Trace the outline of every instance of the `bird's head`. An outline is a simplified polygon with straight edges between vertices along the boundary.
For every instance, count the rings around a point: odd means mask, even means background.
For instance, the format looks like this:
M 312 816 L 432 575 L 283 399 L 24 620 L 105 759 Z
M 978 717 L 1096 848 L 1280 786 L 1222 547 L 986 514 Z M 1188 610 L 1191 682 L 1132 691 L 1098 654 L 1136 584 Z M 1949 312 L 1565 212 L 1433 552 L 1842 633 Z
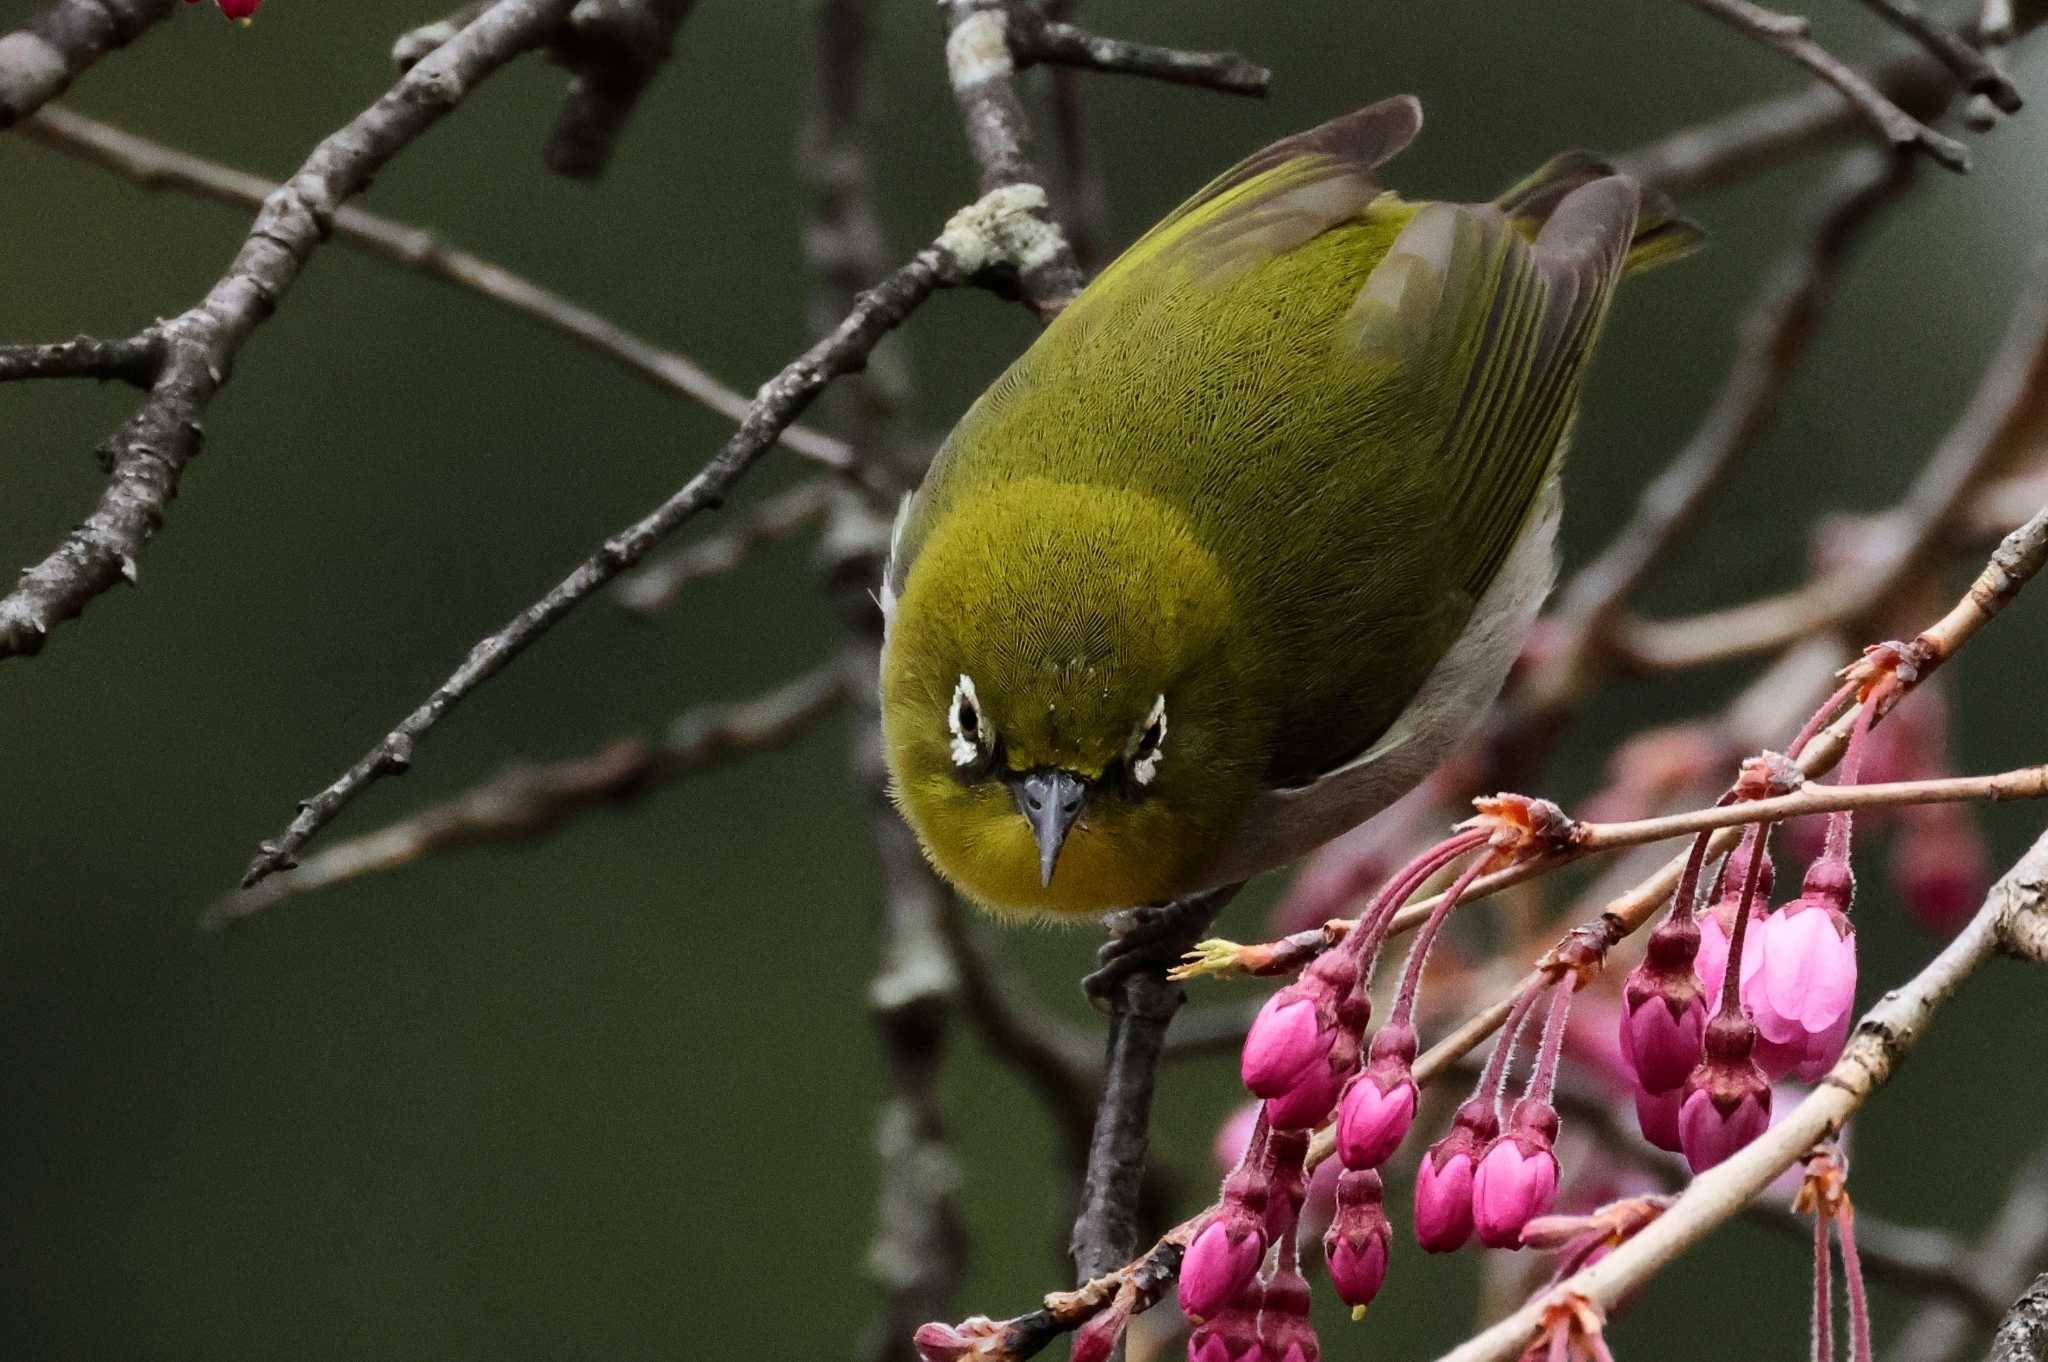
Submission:
M 938 868 L 973 898 L 1004 911 L 1097 911 L 1158 901 L 1181 891 L 1220 845 L 1256 787 L 1264 727 L 1239 679 L 1244 640 L 1230 590 L 1214 560 L 1169 508 L 1137 492 L 1024 480 L 986 491 L 949 514 L 912 563 L 897 604 L 881 671 L 884 735 L 896 799 Z

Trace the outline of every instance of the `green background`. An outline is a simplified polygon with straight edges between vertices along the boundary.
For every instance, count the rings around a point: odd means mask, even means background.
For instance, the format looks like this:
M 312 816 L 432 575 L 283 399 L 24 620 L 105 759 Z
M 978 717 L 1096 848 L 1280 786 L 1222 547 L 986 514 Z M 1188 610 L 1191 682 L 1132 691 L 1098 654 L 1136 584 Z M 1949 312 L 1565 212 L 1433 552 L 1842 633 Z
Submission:
M 518 849 L 464 853 L 297 902 L 220 936 L 193 929 L 254 848 L 506 616 L 682 480 L 723 438 L 722 423 L 470 297 L 333 245 L 245 349 L 137 589 L 106 595 L 36 658 L 0 665 L 0 1353 L 47 1358 L 848 1356 L 870 1311 L 871 1117 L 882 1083 L 863 1004 L 874 949 L 871 867 L 837 729 Z M 806 7 L 767 0 L 705 0 L 601 184 L 555 179 L 538 160 L 563 80 L 537 59 L 505 71 L 382 176 L 368 198 L 692 354 L 745 391 L 805 342 L 795 149 L 810 59 Z M 1112 77 L 1085 86 L 1120 241 L 1245 149 L 1378 96 L 1413 89 L 1430 119 L 1395 182 L 1437 196 L 1482 198 L 1564 145 L 1628 148 L 1736 100 L 1794 87 L 1797 73 L 1678 4 L 1097 3 L 1086 14 L 1102 31 L 1246 50 L 1278 75 L 1264 104 Z M 1647 595 L 1665 611 L 1725 602 L 1798 579 L 1817 512 L 1887 505 L 1967 396 L 2048 216 L 2048 65 L 2031 53 L 2020 76 L 2038 106 L 1978 144 L 1970 178 L 1926 168 L 1913 200 L 1874 234 L 1784 412 Z M 838 642 L 803 544 L 770 551 L 652 625 L 595 602 L 443 725 L 408 779 L 376 787 L 334 832 L 360 832 L 523 755 L 564 756 L 799 671 Z M 274 177 L 389 84 L 389 39 L 436 12 L 431 4 L 273 0 L 246 31 L 197 6 L 85 77 L 76 108 Z M 1713 236 L 1701 258 L 1630 287 L 1599 359 L 1568 480 L 1567 559 L 1582 562 L 1693 423 L 1719 380 L 1740 310 L 1830 162 L 1822 156 L 1687 205 Z M 131 185 L 0 134 L 0 340 L 125 333 L 195 301 L 233 254 L 246 218 Z M 1856 1133 L 1858 1205 L 1901 1219 L 1978 1225 L 2042 1125 L 2040 978 L 2000 965 L 1962 996 Z M 1064 1276 L 1051 1129 L 1029 1095 L 964 1039 L 944 1084 L 976 1247 L 962 1309 L 1014 1313 Z M 1797 1356 L 1805 1345 L 1806 1258 L 1794 1244 L 1738 1228 L 1688 1257 L 1614 1326 L 1624 1357 Z M 879 187 L 897 255 L 928 238 L 973 184 L 925 0 L 878 4 Z M 135 401 L 112 386 L 0 387 L 0 565 L 39 559 L 98 494 L 93 448 Z M 1952 669 L 1961 767 L 2016 765 L 2048 750 L 2038 677 L 2048 600 L 2027 600 Z M 935 300 L 900 338 L 920 382 L 913 423 L 931 438 L 1033 333 L 1024 312 L 966 291 Z M 1331 1357 L 1427 1357 L 1471 1327 L 1470 1265 L 1403 1254 L 1369 1325 L 1325 1337 Z M 1543 792 L 1583 795 L 1616 737 L 1652 720 L 1706 711 L 1750 673 L 1737 666 L 1682 682 L 1619 687 L 1558 754 Z M 1195 1184 L 1233 1081 L 1226 1061 L 1170 1074 L 1154 1149 Z M 1005 932 L 996 943 L 1054 1005 L 1088 1021 L 1072 984 L 1095 942 L 1082 932 Z M 1862 909 L 1866 1002 L 1929 951 L 1873 873 Z M 1822 36 L 1859 56 L 1882 46 L 1860 7 L 1817 0 Z M 2041 816 L 2022 807 L 1985 815 L 2002 859 L 2023 847 Z M 775 455 L 749 496 L 794 475 Z M 0 0 L 0 30 L 32 10 Z M 1907 1303 L 1880 1290 L 1881 1326 Z

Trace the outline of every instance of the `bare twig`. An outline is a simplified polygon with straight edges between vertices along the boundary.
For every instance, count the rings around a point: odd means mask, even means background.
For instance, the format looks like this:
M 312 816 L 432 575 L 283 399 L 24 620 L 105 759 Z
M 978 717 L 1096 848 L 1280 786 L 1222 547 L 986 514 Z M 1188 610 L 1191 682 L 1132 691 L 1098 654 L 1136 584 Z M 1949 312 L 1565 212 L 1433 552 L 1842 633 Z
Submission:
M 1018 67 L 1041 63 L 1136 75 L 1228 93 L 1258 97 L 1268 92 L 1272 72 L 1233 52 L 1196 52 L 1101 36 L 1069 23 L 1045 18 L 1025 5 L 1011 8 L 1010 47 Z
M 699 472 L 649 514 L 607 539 L 554 588 L 474 646 L 458 669 L 347 771 L 303 804 L 281 836 L 263 843 L 243 879 L 245 888 L 293 864 L 296 852 L 370 783 L 408 768 L 417 742 L 460 702 L 566 616 L 702 510 L 720 505 L 729 490 L 833 379 L 860 368 L 877 343 L 939 288 L 965 281 L 1009 249 L 1011 224 L 1019 210 L 1007 191 L 998 191 L 956 214 L 946 231 L 860 298 L 839 324 L 762 387 L 740 428 Z
M 690 583 L 735 570 L 753 549 L 784 540 L 820 520 L 831 501 L 827 487 L 808 482 L 768 498 L 751 508 L 745 518 L 719 533 L 709 535 L 663 555 L 620 580 L 614 594 L 621 605 L 639 614 L 652 614 L 672 604 Z
M 735 422 L 745 419 L 750 401 L 685 356 L 640 337 L 585 306 L 542 287 L 489 260 L 448 243 L 430 231 L 346 204 L 333 215 L 333 235 L 379 258 L 488 299 L 617 362 L 663 390 L 686 397 Z M 22 135 L 128 178 L 147 190 L 168 189 L 235 206 L 260 207 L 279 187 L 272 181 L 203 159 L 57 106 L 23 123 Z M 892 505 L 902 489 L 883 473 L 858 459 L 846 442 L 794 423 L 779 434 L 780 444 L 861 486 L 881 504 Z
M 1621 168 L 1658 188 L 1677 195 L 1731 182 L 1765 171 L 1800 152 L 1853 126 L 1862 117 L 1858 108 L 1831 87 L 1815 85 L 1680 130 L 1618 159 Z M 1884 96 L 1911 115 L 1927 122 L 1940 116 L 1955 98 L 1956 82 L 1947 69 L 1920 50 L 1879 66 L 1870 80 Z M 2016 0 L 2007 13 L 2016 36 L 2028 34 L 2048 19 L 2048 0 Z
M 385 163 L 435 125 L 487 75 L 545 39 L 572 0 L 500 0 L 487 13 L 413 69 L 363 113 L 319 144 L 291 180 L 270 196 L 228 270 L 198 305 L 152 328 L 164 347 L 164 360 L 145 403 L 102 447 L 110 473 L 99 506 L 51 555 L 29 569 L 0 604 L 0 658 L 40 652 L 53 626 L 80 613 L 89 601 L 121 580 L 133 580 L 142 545 L 160 524 L 183 469 L 200 450 L 200 418 L 228 376 L 237 352 L 295 281 L 343 202 L 362 190 Z
M 109 51 L 126 45 L 150 26 L 169 17 L 177 7 L 177 0 L 55 0 L 18 30 L 0 36 L 0 129 L 10 126 L 64 91 L 84 71 Z
M 1697 1176 L 1660 1217 L 1600 1261 L 1536 1297 L 1507 1317 L 1446 1354 L 1440 1362 L 1510 1362 L 1536 1337 L 1545 1305 L 1555 1296 L 1571 1293 L 1607 1310 L 1703 1236 L 1747 1205 L 1755 1194 L 1820 1140 L 1838 1132 L 1849 1116 L 1886 1083 L 1922 1035 L 1936 1011 L 1978 967 L 2007 946 L 2013 921 L 2048 912 L 2048 834 L 2044 834 L 1993 888 L 1972 922 L 1909 983 L 1891 991 L 1859 1021 L 1842 1055 L 1822 1082 L 1792 1111 L 1725 1162 Z
M 0 346 L 0 382 L 51 378 L 80 377 L 98 380 L 118 379 L 146 390 L 154 381 L 162 366 L 164 347 L 156 332 L 150 331 L 135 337 L 106 340 L 82 336 L 66 342 Z
M 1988 99 L 1999 111 L 2009 114 L 2018 112 L 2024 103 L 2013 83 L 1981 49 L 1971 44 L 1942 22 L 1927 15 L 1914 0 L 1862 0 L 1867 7 L 1909 37 L 1949 70 L 1968 93 Z
M 1049 319 L 1079 292 L 1083 281 L 1071 247 L 1050 211 L 1043 175 L 1029 155 L 1029 126 L 1013 80 L 1017 61 L 1012 45 L 1014 5 L 1011 0 L 939 0 L 947 24 L 946 63 L 949 81 L 961 110 L 969 146 L 979 166 L 983 194 L 1007 189 L 1031 216 L 1028 248 L 1013 261 L 1022 298 L 1043 318 Z
M 1801 65 L 1836 90 L 1854 106 L 1862 118 L 1891 145 L 1903 150 L 1921 150 L 1952 171 L 1966 171 L 1970 163 L 1967 150 L 1962 144 L 1931 129 L 1894 103 L 1875 84 L 1851 69 L 1810 36 L 1805 19 L 1766 9 L 1747 0 L 1689 0 L 1696 8 L 1748 34 Z
M 1988 474 L 2033 456 L 2048 440 L 2048 275 L 2048 253 L 2038 259 L 2001 343 L 1965 410 L 1913 482 L 1898 508 L 1878 522 L 1867 552 L 1794 592 L 1681 620 L 1631 622 L 1619 643 L 1635 666 L 1655 670 L 1681 669 L 1770 650 L 1827 629 L 1857 634 L 1869 630 L 1876 615 L 1920 572 Z
M 746 703 L 695 708 L 679 717 L 659 742 L 622 737 L 587 756 L 545 763 L 516 762 L 482 783 L 375 832 L 336 844 L 292 872 L 229 896 L 207 910 L 201 925 L 212 930 L 249 916 L 285 899 L 405 866 L 433 854 L 478 845 L 522 842 L 542 838 L 586 810 L 624 805 L 710 766 L 791 743 L 838 706 L 844 695 L 843 677 L 836 665 L 809 673 Z
M 551 47 L 551 57 L 574 74 L 561 115 L 545 147 L 546 164 L 559 173 L 578 178 L 594 178 L 603 172 L 642 94 L 672 52 L 675 34 L 698 0 L 579 0 Z

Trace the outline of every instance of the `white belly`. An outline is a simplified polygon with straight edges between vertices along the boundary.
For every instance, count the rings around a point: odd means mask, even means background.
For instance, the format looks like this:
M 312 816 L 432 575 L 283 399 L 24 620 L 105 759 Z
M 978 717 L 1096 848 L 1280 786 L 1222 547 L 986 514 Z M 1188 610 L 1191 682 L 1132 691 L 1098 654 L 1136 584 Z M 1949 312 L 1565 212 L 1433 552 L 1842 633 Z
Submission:
M 1378 813 L 1418 783 L 1476 726 L 1500 690 L 1555 579 L 1555 542 L 1560 513 L 1559 485 L 1554 475 L 1543 491 L 1527 525 L 1457 641 L 1435 667 L 1386 735 L 1364 754 L 1307 785 L 1261 792 L 1253 803 L 1210 881 L 1217 885 L 1233 883 L 1294 860 Z

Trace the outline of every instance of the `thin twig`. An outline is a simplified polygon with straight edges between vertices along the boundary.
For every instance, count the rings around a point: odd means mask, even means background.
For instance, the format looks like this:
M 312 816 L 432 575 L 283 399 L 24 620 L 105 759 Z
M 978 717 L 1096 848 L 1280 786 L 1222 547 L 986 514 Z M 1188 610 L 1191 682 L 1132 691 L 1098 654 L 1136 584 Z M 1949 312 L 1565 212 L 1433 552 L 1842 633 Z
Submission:
M 1795 591 L 1679 620 L 1630 622 L 1618 644 L 1634 667 L 1653 671 L 1680 670 L 1772 650 L 1827 629 L 1857 634 L 1870 630 L 1878 613 L 1921 571 L 1988 475 L 2037 454 L 2048 429 L 2048 252 L 2037 258 L 1999 347 L 1962 414 L 1916 478 L 1898 507 L 1878 522 L 1864 554 Z
M 671 54 L 677 30 L 694 9 L 698 0 L 581 0 L 551 45 L 551 57 L 574 74 L 561 114 L 544 148 L 545 161 L 556 173 L 579 178 L 595 178 L 605 169 L 640 97 Z
M 1969 153 L 1962 144 L 1931 129 L 1894 103 L 1875 84 L 1851 69 L 1810 36 L 1805 19 L 1766 9 L 1747 0 L 1689 0 L 1695 7 L 1766 44 L 1802 66 L 1846 98 L 1870 126 L 1895 148 L 1921 150 L 1949 169 L 1962 172 L 1969 168 Z
M 2001 112 L 2009 114 L 2020 111 L 2024 101 L 2011 81 L 1981 49 L 1965 40 L 1945 24 L 1927 15 L 1914 0 L 1862 0 L 1864 5 L 1914 41 L 1951 72 L 1968 93 L 1986 98 Z
M 334 236 L 378 258 L 490 300 L 620 364 L 661 389 L 688 398 L 735 422 L 745 419 L 750 401 L 687 357 L 634 334 L 586 306 L 544 288 L 491 261 L 446 242 L 432 231 L 346 204 L 332 218 Z M 60 107 L 52 107 L 22 124 L 22 135 L 99 166 L 151 190 L 172 190 L 239 207 L 259 207 L 279 188 L 274 182 L 164 145 Z M 846 442 L 794 423 L 779 434 L 779 444 L 858 484 L 881 504 L 892 506 L 902 490 L 892 479 L 857 458 Z
M 1818 84 L 1680 129 L 1617 159 L 1618 167 L 1651 185 L 1676 196 L 1727 184 L 1767 171 L 1793 156 L 1854 126 L 1861 116 L 1859 110 L 1834 89 Z M 1918 49 L 1877 67 L 1870 80 L 1891 102 L 1925 122 L 1939 117 L 1955 99 L 1957 85 L 1948 70 Z M 2048 0 L 2020 0 L 2008 11 L 2015 37 L 2030 33 L 2048 19 Z
M 1860 1020 L 1833 1069 L 1799 1105 L 1727 1161 L 1698 1175 L 1659 1218 L 1594 1265 L 1579 1272 L 1445 1355 L 1439 1362 L 1510 1362 L 1538 1333 L 1544 1307 L 1551 1299 L 1574 1294 L 1608 1310 L 1690 1246 L 1746 1206 L 1758 1192 L 1820 1140 L 1839 1132 L 1846 1120 L 1891 1077 L 1924 1032 L 1938 1008 L 1989 958 L 2008 947 L 2011 922 L 2048 912 L 2048 834 L 2043 834 L 1994 887 L 1969 925 L 1907 984 L 1890 992 Z
M 2048 1357 L 2048 1274 L 2042 1274 L 2033 1281 L 2000 1322 L 1992 1340 L 1987 1362 L 2044 1362 Z
M 108 52 L 126 45 L 149 27 L 169 17 L 178 7 L 177 0 L 57 0 L 32 16 L 21 29 L 0 36 L 0 128 L 8 127 L 62 93 L 77 77 Z
M 729 760 L 789 744 L 838 707 L 846 690 L 837 665 L 810 672 L 749 702 L 696 708 L 675 719 L 662 739 L 652 743 L 636 737 L 619 738 L 587 756 L 544 763 L 516 762 L 480 784 L 374 832 L 336 844 L 295 870 L 229 896 L 209 908 L 200 924 L 214 930 L 293 897 L 402 867 L 434 854 L 477 845 L 524 842 L 542 838 L 587 810 L 628 805 L 654 790 Z
M 0 345 L 0 382 L 79 377 L 100 380 L 118 379 L 147 391 L 162 368 L 164 349 L 161 339 L 153 330 L 134 337 L 107 340 L 81 336 L 70 341 L 44 344 Z
M 1267 94 L 1273 73 L 1234 52 L 1204 52 L 1184 50 L 1097 35 L 1071 23 L 1042 18 L 1024 5 L 1011 9 L 1011 49 L 1019 68 L 1041 62 L 1095 71 L 1131 74 L 1228 93 L 1258 97 Z
M 98 507 L 44 560 L 29 568 L 0 604 L 0 658 L 40 652 L 53 626 L 80 613 L 92 599 L 122 580 L 135 580 L 137 556 L 162 521 L 183 469 L 200 450 L 200 418 L 225 382 L 242 344 L 275 309 L 329 229 L 341 204 L 367 186 L 377 171 L 436 124 L 487 76 L 546 38 L 573 0 L 500 0 L 486 14 L 407 73 L 368 109 L 320 143 L 293 177 L 268 198 L 230 267 L 198 305 L 151 328 L 164 345 L 164 361 L 147 399 L 102 448 L 110 474 Z
M 453 708 L 561 620 L 702 510 L 720 506 L 729 490 L 774 442 L 775 436 L 805 410 L 834 378 L 859 369 L 876 344 L 938 289 L 962 282 L 1008 249 L 1006 233 L 1017 210 L 1002 190 L 957 213 L 943 234 L 861 297 L 840 323 L 762 387 L 739 429 L 700 471 L 653 511 L 609 538 L 550 591 L 472 647 L 462 664 L 426 699 L 343 774 L 301 805 L 299 812 L 279 838 L 262 843 L 242 881 L 245 888 L 293 864 L 296 852 L 369 784 L 408 768 L 417 743 Z
M 1043 175 L 1030 156 L 1028 121 L 1016 91 L 1012 0 L 938 0 L 947 25 L 946 64 L 949 81 L 962 114 L 969 147 L 979 167 L 983 194 L 1007 189 L 1030 216 L 1029 247 L 1013 261 L 1022 298 L 1047 320 L 1079 293 L 1083 280 L 1071 247 L 1051 213 Z
M 831 500 L 828 488 L 816 483 L 803 483 L 752 506 L 744 518 L 723 531 L 706 536 L 663 555 L 619 580 L 613 596 L 624 607 L 640 614 L 653 614 L 672 604 L 691 583 L 735 570 L 753 549 L 783 541 L 817 522 L 825 513 Z

